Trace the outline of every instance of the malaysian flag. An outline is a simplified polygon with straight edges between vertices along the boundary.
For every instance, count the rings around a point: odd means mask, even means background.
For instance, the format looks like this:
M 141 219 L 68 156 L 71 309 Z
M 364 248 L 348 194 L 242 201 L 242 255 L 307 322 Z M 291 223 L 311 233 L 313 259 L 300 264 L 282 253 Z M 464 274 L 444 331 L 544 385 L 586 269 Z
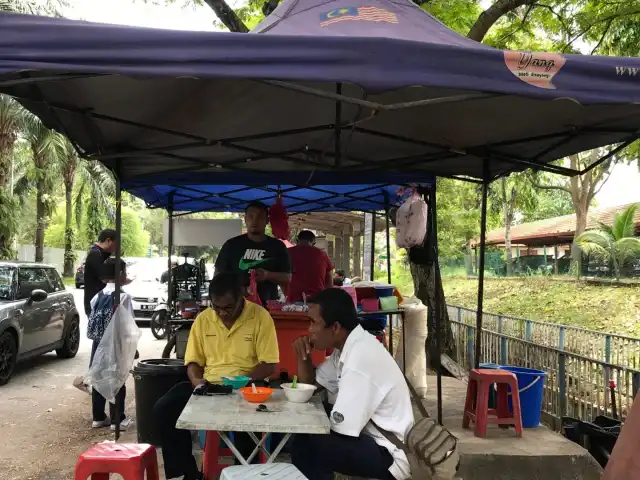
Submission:
M 385 9 L 373 6 L 363 6 L 359 7 L 341 7 L 321 15 L 321 21 L 320 25 L 323 27 L 339 22 L 352 20 L 357 21 L 362 21 L 383 22 L 397 24 L 398 20 L 396 14 Z

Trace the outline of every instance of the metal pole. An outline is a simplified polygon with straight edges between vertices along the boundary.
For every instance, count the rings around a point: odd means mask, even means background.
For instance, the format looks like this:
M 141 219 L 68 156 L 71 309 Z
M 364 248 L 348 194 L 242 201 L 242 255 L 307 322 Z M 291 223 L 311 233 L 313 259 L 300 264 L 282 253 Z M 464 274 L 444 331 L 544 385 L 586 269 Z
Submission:
M 429 204 L 430 208 L 429 216 L 431 219 L 430 224 L 431 228 L 430 253 L 432 257 L 432 265 L 429 267 L 433 269 L 434 285 L 434 316 L 436 332 L 436 348 L 438 353 L 437 370 L 437 415 L 438 423 L 442 425 L 443 410 L 442 405 L 442 367 L 441 363 L 442 345 L 442 331 L 441 304 L 440 300 L 441 296 L 441 279 L 439 274 L 438 255 L 437 226 L 436 182 L 434 182 L 430 194 L 430 200 Z
M 384 199 L 385 205 L 386 233 L 386 252 L 387 274 L 388 284 L 391 285 L 392 283 L 391 273 L 390 250 L 390 225 L 389 210 L 390 208 L 388 195 L 385 191 Z M 389 350 L 391 355 L 393 355 L 393 315 L 389 315 Z M 404 344 L 403 347 L 404 350 Z
M 371 276 L 370 280 L 373 281 L 375 278 L 375 247 L 376 225 L 376 214 L 374 211 L 372 214 L 372 229 L 371 236 L 372 234 L 371 243 L 371 252 L 370 265 L 371 269 L 370 276 Z
M 338 170 L 341 166 L 341 123 L 342 103 L 340 100 L 336 100 L 335 107 L 335 121 L 334 130 L 335 140 L 334 142 L 335 166 Z M 342 90 L 342 84 L 337 82 L 336 87 L 336 94 L 341 96 Z
M 484 284 L 485 262 L 486 231 L 487 215 L 487 201 L 489 185 L 489 159 L 483 159 L 483 174 L 484 182 L 482 188 L 481 215 L 480 245 L 479 252 L 478 281 L 477 307 L 476 328 L 475 357 L 475 368 L 479 368 L 481 353 L 482 330 L 483 312 L 483 298 Z
M 174 215 L 173 217 L 174 209 L 174 194 L 172 191 L 169 195 L 168 204 L 168 255 L 168 283 L 167 306 L 167 315 L 165 319 L 167 324 L 172 311 L 173 293 L 173 286 L 172 263 L 171 259 L 173 250 L 173 225 Z
M 122 194 L 120 176 L 120 168 L 121 160 L 117 160 L 115 172 L 116 182 L 116 212 L 115 229 L 118 235 L 118 240 L 116 243 L 116 250 L 115 254 L 116 258 L 115 293 L 115 304 L 116 308 L 120 304 L 121 288 L 120 268 L 121 256 L 122 222 L 122 204 L 121 200 Z M 116 422 L 115 427 L 115 441 L 118 442 L 120 435 L 120 416 L 122 412 L 119 411 L 117 397 L 114 406 L 114 418 Z

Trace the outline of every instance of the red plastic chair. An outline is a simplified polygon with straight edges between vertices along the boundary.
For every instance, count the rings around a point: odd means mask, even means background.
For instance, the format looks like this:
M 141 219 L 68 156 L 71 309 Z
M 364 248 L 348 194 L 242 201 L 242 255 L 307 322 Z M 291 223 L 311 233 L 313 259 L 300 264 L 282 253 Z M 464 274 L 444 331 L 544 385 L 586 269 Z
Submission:
M 145 480 L 145 471 L 147 480 L 159 480 L 158 465 L 156 451 L 153 446 L 146 444 L 134 444 L 102 443 L 93 445 L 84 453 L 80 455 L 76 464 L 74 478 L 76 480 L 86 480 L 90 478 L 94 480 L 109 480 L 109 474 L 120 474 L 124 480 Z
M 207 431 L 206 435 L 203 459 L 203 475 L 205 480 L 216 480 L 224 468 L 234 464 L 235 457 L 232 451 L 227 447 L 221 447 L 221 439 L 217 431 Z M 231 464 L 226 464 L 220 463 L 220 457 L 232 457 Z M 259 451 L 260 463 L 265 464 L 267 459 L 266 456 L 262 450 Z
M 486 437 L 487 424 L 514 425 L 517 437 L 521 437 L 523 432 L 519 393 L 517 379 L 513 373 L 504 370 L 484 369 L 475 369 L 470 372 L 466 398 L 463 417 L 463 428 L 469 428 L 471 420 L 475 423 L 475 436 L 482 438 Z M 496 384 L 496 409 L 489 409 L 488 405 L 490 388 L 492 384 Z M 509 388 L 511 390 L 513 414 L 509 410 Z

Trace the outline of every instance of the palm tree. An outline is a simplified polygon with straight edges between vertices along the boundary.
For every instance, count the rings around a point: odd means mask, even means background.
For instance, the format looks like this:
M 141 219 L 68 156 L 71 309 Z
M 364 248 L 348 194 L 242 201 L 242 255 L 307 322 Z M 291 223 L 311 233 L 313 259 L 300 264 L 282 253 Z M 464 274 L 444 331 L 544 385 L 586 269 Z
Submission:
M 14 236 L 17 228 L 16 210 L 13 195 L 8 184 L 11 182 L 13 165 L 14 149 L 22 121 L 24 109 L 10 97 L 0 94 L 0 259 L 11 258 L 10 246 L 11 240 Z
M 63 277 L 69 277 L 73 276 L 74 265 L 75 261 L 74 246 L 75 231 L 72 226 L 73 212 L 73 190 L 77 172 L 81 165 L 79 156 L 75 148 L 67 138 L 63 138 L 59 145 L 58 157 L 65 190 L 65 220 L 64 243 L 65 252 L 64 255 L 64 260 Z
M 56 178 L 59 170 L 58 156 L 64 137 L 54 131 L 49 129 L 36 117 L 30 114 L 25 114 L 23 123 L 22 134 L 29 145 L 31 152 L 33 163 L 32 177 L 36 187 L 36 208 L 37 224 L 35 236 L 35 262 L 42 262 L 44 255 L 44 237 L 52 207 L 52 195 Z
M 640 255 L 640 238 L 634 236 L 636 226 L 635 221 L 637 206 L 636 204 L 630 206 L 615 216 L 611 226 L 599 222 L 599 228 L 585 232 L 576 239 L 576 243 L 584 253 L 613 264 L 616 280 L 620 280 L 620 272 L 623 265 L 631 259 L 636 258 Z
M 115 180 L 111 172 L 104 167 L 99 161 L 82 160 L 79 165 L 78 174 L 78 186 L 75 197 L 75 213 L 77 228 L 81 229 L 83 219 L 85 223 L 87 238 L 95 240 L 101 230 L 108 225 L 112 225 L 115 219 Z

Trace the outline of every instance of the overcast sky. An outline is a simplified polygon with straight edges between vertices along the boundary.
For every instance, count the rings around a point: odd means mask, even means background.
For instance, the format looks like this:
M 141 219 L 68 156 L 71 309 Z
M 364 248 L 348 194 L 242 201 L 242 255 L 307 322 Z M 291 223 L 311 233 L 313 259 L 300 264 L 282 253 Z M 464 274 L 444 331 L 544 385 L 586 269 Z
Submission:
M 214 23 L 216 17 L 210 8 L 206 7 L 181 8 L 186 2 L 178 0 L 172 5 L 166 5 L 161 1 L 156 4 L 139 0 L 70 0 L 71 7 L 64 13 L 66 17 L 98 22 L 171 29 L 210 31 L 215 30 Z M 606 207 L 635 202 L 640 202 L 640 174 L 635 164 L 630 166 L 624 165 L 616 166 L 610 179 L 604 186 L 597 197 L 598 207 Z M 235 0 L 232 4 L 242 2 L 242 0 Z

